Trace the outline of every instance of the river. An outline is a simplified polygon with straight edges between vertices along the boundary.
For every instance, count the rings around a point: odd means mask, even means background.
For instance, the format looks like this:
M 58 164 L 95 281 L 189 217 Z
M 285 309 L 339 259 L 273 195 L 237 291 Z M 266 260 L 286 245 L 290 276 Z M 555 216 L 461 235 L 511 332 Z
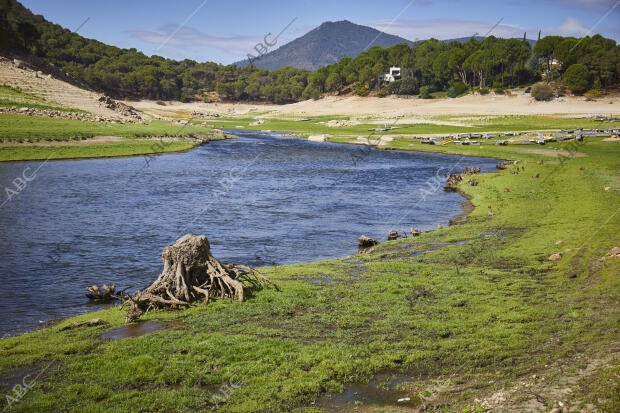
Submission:
M 284 264 L 342 257 L 356 252 L 358 235 L 363 234 L 383 240 L 392 227 L 402 232 L 413 226 L 425 230 L 448 224 L 449 219 L 462 212 L 460 204 L 464 199 L 459 194 L 444 192 L 439 182 L 450 171 L 459 172 L 466 166 L 479 166 L 483 171 L 493 171 L 497 161 L 492 159 L 397 151 L 382 151 L 358 146 L 309 142 L 280 134 L 231 130 L 239 139 L 213 142 L 189 152 L 140 157 L 0 163 L 0 252 L 0 337 L 25 331 L 51 320 L 87 312 L 99 308 L 88 303 L 84 295 L 86 285 L 112 283 L 131 291 L 148 286 L 161 271 L 161 249 L 186 233 L 205 234 L 211 242 L 213 254 L 217 259 L 255 265 Z

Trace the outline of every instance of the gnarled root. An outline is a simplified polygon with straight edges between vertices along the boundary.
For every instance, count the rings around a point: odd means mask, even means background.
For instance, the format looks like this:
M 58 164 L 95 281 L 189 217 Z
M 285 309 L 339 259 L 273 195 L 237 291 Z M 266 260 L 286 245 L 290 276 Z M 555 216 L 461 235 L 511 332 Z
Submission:
M 256 270 L 239 264 L 224 264 L 220 262 L 210 254 L 210 246 L 208 240 L 204 235 L 196 236 L 189 234 L 176 241 L 174 245 L 164 248 L 162 255 L 164 269 L 155 282 L 145 290 L 126 297 L 125 303 L 130 305 L 126 318 L 126 322 L 131 322 L 136 320 L 145 312 L 152 308 L 181 308 L 190 306 L 193 302 L 200 301 L 208 302 L 210 298 L 227 298 L 243 301 L 245 297 L 245 288 L 261 288 L 265 286 L 277 286 Z

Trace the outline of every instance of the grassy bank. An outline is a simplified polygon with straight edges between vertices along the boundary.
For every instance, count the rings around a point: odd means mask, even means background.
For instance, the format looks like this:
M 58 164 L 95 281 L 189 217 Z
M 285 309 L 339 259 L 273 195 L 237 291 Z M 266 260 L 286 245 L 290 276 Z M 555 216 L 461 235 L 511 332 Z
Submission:
M 221 128 L 227 128 L 232 129 L 240 127 L 245 129 L 266 130 L 295 133 L 301 136 L 306 136 L 316 134 L 328 134 L 336 137 L 341 136 L 359 136 L 368 137 L 372 132 L 368 130 L 389 125 L 395 129 L 374 133 L 381 136 L 404 135 L 445 134 L 495 132 L 529 131 L 536 130 L 545 131 L 567 129 L 603 129 L 620 128 L 620 122 L 601 122 L 591 118 L 582 118 L 562 116 L 535 116 L 527 115 L 499 116 L 462 115 L 454 116 L 438 116 L 418 119 L 415 124 L 411 120 L 403 119 L 397 123 L 395 119 L 386 119 L 384 123 L 376 123 L 375 117 L 314 116 L 309 118 L 286 118 L 280 115 L 276 118 L 271 118 L 265 114 L 264 123 L 260 124 L 253 118 L 240 116 L 234 117 L 225 117 L 203 122 Z M 326 124 L 332 120 L 353 120 L 359 123 L 351 126 L 331 127 Z
M 93 122 L 69 119 L 57 119 L 45 117 L 29 116 L 6 114 L 0 114 L 0 136 L 5 143 L 18 142 L 31 142 L 44 141 L 49 139 L 70 141 L 75 137 L 110 136 L 128 137 L 175 136 L 185 136 L 195 134 L 206 134 L 207 128 L 191 124 L 186 125 L 164 120 L 155 120 L 131 123 Z
M 483 411 L 485 407 L 506 411 L 525 409 L 548 411 L 562 403 L 573 410 L 619 411 L 620 407 L 619 315 L 620 258 L 600 260 L 620 241 L 618 221 L 620 204 L 620 144 L 596 139 L 573 147 L 552 143 L 545 148 L 567 154 L 563 157 L 521 151 L 518 147 L 493 147 L 493 156 L 519 160 L 519 174 L 514 168 L 477 177 L 478 186 L 462 185 L 476 207 L 465 224 L 425 233 L 421 236 L 382 244 L 371 253 L 339 260 L 265 268 L 264 272 L 283 289 L 256 291 L 245 303 L 216 301 L 183 311 L 148 313 L 143 320 L 164 322 L 161 330 L 140 337 L 115 340 L 99 338 L 102 333 L 122 326 L 124 314 L 115 309 L 77 317 L 41 330 L 0 341 L 0 393 L 12 396 L 11 411 L 297 411 L 301 412 L 338 411 Z M 89 327 L 60 331 L 64 325 L 97 317 L 109 321 L 110 327 Z M 27 382 L 26 391 L 17 395 L 13 386 Z M 451 146 L 460 151 L 474 151 L 480 148 Z M 554 252 L 563 254 L 558 261 L 547 260 Z M 491 204 L 494 216 L 486 214 Z
M 149 139 L 124 139 L 116 142 L 74 145 L 67 144 L 45 146 L 39 145 L 6 145 L 0 146 L 0 161 L 34 160 L 57 159 L 69 159 L 128 156 L 155 154 L 184 151 L 192 149 L 198 145 L 196 141 L 188 141 L 168 142 L 164 145 L 159 145 L 157 140 Z
M 206 141 L 224 139 L 224 135 L 218 131 L 191 124 L 183 125 L 168 121 L 156 120 L 140 123 L 129 123 L 125 124 L 98 122 L 88 122 L 75 120 L 16 115 L 0 114 L 0 140 L 5 143 L 0 143 L 0 161 L 82 158 L 142 155 L 189 150 Z M 98 140 L 98 136 L 114 138 Z

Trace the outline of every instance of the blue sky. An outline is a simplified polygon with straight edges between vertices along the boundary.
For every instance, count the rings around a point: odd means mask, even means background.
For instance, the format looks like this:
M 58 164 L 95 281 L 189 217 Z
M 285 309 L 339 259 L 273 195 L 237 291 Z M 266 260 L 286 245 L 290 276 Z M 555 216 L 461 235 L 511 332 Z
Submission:
M 135 48 L 149 55 L 156 54 L 175 59 L 189 58 L 199 61 L 213 61 L 225 64 L 244 59 L 248 53 L 256 54 L 252 48 L 269 33 L 275 35 L 290 25 L 281 35 L 273 49 L 302 35 L 326 21 L 348 20 L 358 24 L 365 25 L 412 40 L 433 38 L 444 39 L 491 33 L 499 37 L 522 37 L 527 30 L 528 38 L 536 38 L 540 28 L 545 36 L 551 34 L 579 36 L 599 33 L 616 41 L 620 41 L 620 0 L 493 0 L 471 1 L 445 0 L 367 0 L 347 1 L 325 0 L 281 0 L 267 1 L 225 0 L 183 0 L 174 2 L 154 0 L 117 0 L 95 1 L 73 0 L 21 0 L 22 4 L 53 22 L 75 31 L 83 23 L 79 31 L 81 35 L 124 48 Z

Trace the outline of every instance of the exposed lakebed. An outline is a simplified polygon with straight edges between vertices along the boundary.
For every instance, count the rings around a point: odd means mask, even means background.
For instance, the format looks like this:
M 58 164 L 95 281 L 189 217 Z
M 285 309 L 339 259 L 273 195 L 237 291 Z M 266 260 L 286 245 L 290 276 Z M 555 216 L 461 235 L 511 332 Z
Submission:
M 286 137 L 281 134 L 231 130 L 239 139 L 215 142 L 190 152 L 149 157 L 0 163 L 0 183 L 3 197 L 15 178 L 25 175 L 32 178 L 24 189 L 0 207 L 0 283 L 0 333 L 4 336 L 21 332 L 47 321 L 93 310 L 84 296 L 85 286 L 112 282 L 131 291 L 148 286 L 161 271 L 161 249 L 186 233 L 205 234 L 211 242 L 213 254 L 217 259 L 255 265 L 282 264 L 343 257 L 356 252 L 358 236 L 362 234 L 384 240 L 390 228 L 405 232 L 412 226 L 425 230 L 444 224 L 462 211 L 460 204 L 464 199 L 458 194 L 444 192 L 438 181 L 451 172 L 459 172 L 466 166 L 480 167 L 483 172 L 494 170 L 497 160 L 422 153 L 373 150 L 367 147 L 311 142 Z

